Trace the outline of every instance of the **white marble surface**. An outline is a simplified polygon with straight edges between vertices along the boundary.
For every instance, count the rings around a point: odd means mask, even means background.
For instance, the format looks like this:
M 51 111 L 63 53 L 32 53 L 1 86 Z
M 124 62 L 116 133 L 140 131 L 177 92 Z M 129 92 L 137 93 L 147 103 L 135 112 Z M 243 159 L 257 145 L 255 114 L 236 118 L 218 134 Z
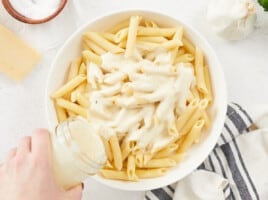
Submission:
M 37 127 L 47 127 L 47 122 L 45 113 L 44 100 L 46 82 L 51 62 L 58 49 L 68 36 L 78 27 L 89 20 L 106 13 L 118 10 L 129 9 L 146 9 L 163 12 L 179 19 L 194 26 L 209 42 L 215 50 L 221 62 L 226 77 L 229 101 L 233 101 L 245 105 L 254 105 L 268 103 L 268 17 L 268 13 L 264 16 L 255 32 L 245 40 L 237 42 L 228 42 L 217 37 L 210 30 L 205 19 L 206 6 L 207 0 L 200 1 L 192 0 L 185 1 L 179 0 L 167 0 L 163 1 L 147 0 L 100 0 L 96 1 L 90 0 L 69 0 L 67 6 L 61 14 L 55 19 L 48 23 L 40 25 L 27 25 L 12 19 L 0 5 L 0 23 L 11 29 L 43 54 L 43 60 L 22 83 L 16 84 L 0 74 L 0 161 L 8 149 L 15 144 L 21 136 L 30 134 L 33 129 Z M 142 199 L 143 192 L 127 192 L 112 189 L 88 179 L 85 191 L 84 199 L 90 199 L 99 200 L 103 199 L 118 200 L 135 200 Z

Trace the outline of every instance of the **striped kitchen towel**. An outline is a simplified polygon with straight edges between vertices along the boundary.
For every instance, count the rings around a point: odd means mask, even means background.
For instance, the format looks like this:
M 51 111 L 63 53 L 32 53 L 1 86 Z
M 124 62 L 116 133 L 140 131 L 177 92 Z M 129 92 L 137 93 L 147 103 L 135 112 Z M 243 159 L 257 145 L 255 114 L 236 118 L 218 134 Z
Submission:
M 216 146 L 206 160 L 191 174 L 177 183 L 161 188 L 146 192 L 144 199 L 149 200 L 215 200 L 225 199 L 230 200 L 251 200 L 268 199 L 268 130 L 250 132 L 254 124 L 248 113 L 240 106 L 237 104 L 233 103 L 228 105 L 227 114 L 223 130 Z

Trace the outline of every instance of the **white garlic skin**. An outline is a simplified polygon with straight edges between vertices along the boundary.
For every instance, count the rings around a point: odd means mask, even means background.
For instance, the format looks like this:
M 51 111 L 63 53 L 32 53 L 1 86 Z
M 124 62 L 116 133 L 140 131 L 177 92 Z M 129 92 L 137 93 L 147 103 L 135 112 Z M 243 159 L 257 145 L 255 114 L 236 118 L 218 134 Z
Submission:
M 239 40 L 243 39 L 249 35 L 255 29 L 256 17 L 256 12 L 255 3 L 251 0 L 210 0 L 207 11 L 207 18 L 210 25 L 213 30 L 220 36 L 228 40 Z

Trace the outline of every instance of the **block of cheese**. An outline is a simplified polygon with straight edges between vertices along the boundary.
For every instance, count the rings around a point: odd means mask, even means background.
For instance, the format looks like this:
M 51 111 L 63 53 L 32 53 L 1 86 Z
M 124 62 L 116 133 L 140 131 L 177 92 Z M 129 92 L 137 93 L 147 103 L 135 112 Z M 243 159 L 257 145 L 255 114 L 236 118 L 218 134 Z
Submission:
M 41 57 L 39 53 L 38 53 L 32 48 L 24 42 L 13 33 L 6 28 L 0 24 L 0 73 L 3 73 L 12 79 L 18 82 L 24 79 L 28 73 L 32 70 L 35 65 L 37 64 Z

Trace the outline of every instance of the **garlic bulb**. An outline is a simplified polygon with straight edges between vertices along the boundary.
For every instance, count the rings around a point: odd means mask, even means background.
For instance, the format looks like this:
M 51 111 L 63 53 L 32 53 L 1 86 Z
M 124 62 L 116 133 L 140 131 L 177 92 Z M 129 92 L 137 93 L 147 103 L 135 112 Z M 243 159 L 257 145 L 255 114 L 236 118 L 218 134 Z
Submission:
M 220 36 L 226 39 L 231 40 L 236 40 L 243 39 L 253 31 L 255 26 L 256 20 L 256 9 L 253 0 L 211 0 L 209 3 L 207 13 L 207 18 L 213 30 Z

